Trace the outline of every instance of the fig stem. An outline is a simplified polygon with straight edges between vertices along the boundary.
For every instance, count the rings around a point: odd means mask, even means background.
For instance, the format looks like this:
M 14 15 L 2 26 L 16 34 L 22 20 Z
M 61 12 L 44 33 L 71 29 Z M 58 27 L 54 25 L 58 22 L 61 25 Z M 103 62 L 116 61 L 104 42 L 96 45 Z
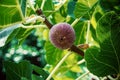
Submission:
M 87 44 L 80 44 L 76 46 L 81 49 L 85 49 L 89 48 L 89 45 Z
M 72 45 L 70 49 L 70 51 L 76 52 L 78 54 L 82 56 L 84 56 L 84 52 L 74 45 Z
M 49 29 L 51 29 L 53 25 L 49 22 L 43 13 L 41 9 L 39 9 L 36 11 L 37 15 L 41 16 L 46 19 L 45 20 L 44 22 Z
M 60 60 L 60 61 L 55 67 L 47 78 L 46 80 L 50 80 L 52 76 L 62 64 L 68 57 L 69 56 L 73 53 L 69 52 Z

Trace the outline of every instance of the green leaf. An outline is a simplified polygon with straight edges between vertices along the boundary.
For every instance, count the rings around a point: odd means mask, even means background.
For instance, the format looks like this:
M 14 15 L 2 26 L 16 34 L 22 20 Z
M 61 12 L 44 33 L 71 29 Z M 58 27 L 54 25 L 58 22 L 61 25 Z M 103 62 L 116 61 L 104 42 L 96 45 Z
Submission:
M 83 44 L 85 41 L 86 35 L 85 37 L 87 26 L 86 22 L 77 22 L 79 23 L 75 25 L 74 28 L 76 36 L 75 44 L 78 45 L 79 44 Z
M 65 18 L 59 13 L 61 12 L 57 12 L 52 14 L 53 18 L 51 19 L 54 24 L 56 24 L 60 22 L 64 22 L 65 20 Z
M 53 10 L 54 10 L 54 8 L 52 0 L 46 0 L 45 4 L 43 8 L 44 11 Z M 49 6 L 48 7 L 48 5 L 49 5 Z
M 33 71 L 34 71 L 40 75 L 43 79 L 44 80 L 50 75 L 41 68 L 37 66 L 33 65 L 32 64 Z
M 78 0 L 78 2 L 76 4 L 74 13 L 76 18 L 79 18 L 87 14 L 87 16 L 89 12 L 97 1 L 98 0 Z
M 19 22 L 20 23 L 24 18 L 22 13 L 21 8 L 19 4 L 19 1 L 17 0 L 0 0 L 0 11 L 1 9 L 0 16 L 0 28 L 4 28 L 9 26 L 14 23 L 18 23 Z
M 0 47 L 3 47 L 5 45 L 8 38 L 13 31 L 17 28 L 21 26 L 21 24 L 17 24 L 12 26 L 11 26 L 0 31 Z
M 96 5 L 94 12 L 92 14 L 91 19 L 91 23 L 94 28 L 96 28 L 97 24 L 97 22 L 104 14 L 103 10 L 101 9 L 100 5 Z
M 40 9 L 42 2 L 42 0 L 35 0 L 35 4 L 36 2 L 35 7 L 39 7 Z
M 16 28 L 16 30 L 15 28 L 11 34 L 10 33 L 7 39 L 5 44 L 6 44 L 15 38 L 18 33 L 19 33 L 20 29 L 21 28 Z
M 110 1 L 104 0 L 100 0 L 100 2 L 99 2 L 102 9 L 106 11 L 114 10 L 115 12 L 119 13 L 120 9 L 120 4 L 119 6 L 120 1 L 118 0 L 108 0 Z M 106 3 L 108 4 L 103 4 Z
M 18 43 L 17 45 L 20 45 L 26 38 L 31 32 L 33 29 L 26 29 L 19 27 L 21 28 L 16 28 L 14 29 L 11 27 L 9 28 L 14 30 L 9 31 L 11 32 L 6 34 L 9 34 L 5 36 L 7 37 L 4 37 L 0 39 L 1 45 L 0 45 L 2 48 L 2 44 L 5 44 L 3 46 L 11 41 L 11 40 L 16 39 Z M 3 43 L 3 42 L 4 42 L 5 43 Z
M 6 79 L 9 80 L 22 80 L 20 79 L 25 80 L 32 80 L 31 77 L 32 71 L 32 67 L 30 63 L 31 62 L 25 61 L 21 61 L 20 63 L 16 63 L 8 61 L 4 61 L 4 63 L 3 63 L 5 68 L 6 74 Z
M 65 18 L 67 17 L 66 4 L 59 9 L 60 13 L 61 16 Z
M 56 24 L 60 22 L 64 22 L 65 21 L 65 17 L 62 16 L 58 10 L 57 12 L 52 14 L 53 18 L 51 19 L 54 24 Z
M 25 18 L 26 15 L 26 10 L 27 6 L 26 8 L 27 2 L 27 0 L 19 0 L 19 1 L 23 15 L 24 15 Z
M 46 53 L 46 59 L 48 64 L 55 65 L 60 61 L 61 58 L 62 60 L 63 54 L 62 53 L 63 51 L 59 49 L 58 49 L 52 45 L 48 40 L 45 45 Z
M 65 74 L 66 76 L 70 78 L 75 79 L 77 78 L 77 73 L 71 71 L 67 71 Z
M 21 77 L 21 80 L 29 80 L 27 78 L 23 77 Z
M 71 1 L 70 3 L 69 1 L 67 8 L 68 8 L 67 12 L 69 13 L 67 14 L 73 17 L 74 17 L 73 11 L 74 11 L 76 3 L 75 1 Z M 72 7 L 71 8 L 71 6 L 72 6 Z
M 40 79 L 38 80 L 45 80 L 49 75 L 50 74 L 41 68 L 37 66 L 33 65 L 32 64 L 33 70 L 33 71 L 37 72 L 36 73 L 40 75 L 40 77 L 35 75 L 32 76 L 36 79 L 35 80 L 38 78 Z M 52 78 L 49 80 L 53 80 L 53 78 Z
M 87 62 L 87 66 L 90 71 L 91 72 L 96 75 L 99 76 L 103 76 L 115 74 L 119 74 L 120 72 L 120 48 L 119 44 L 120 46 L 119 40 L 120 42 L 120 18 L 113 12 L 109 12 L 107 13 L 102 17 L 101 18 L 98 22 L 97 25 L 97 37 L 99 41 L 100 47 L 101 48 L 92 47 L 87 50 L 85 56 L 85 58 Z
M 20 29 L 18 33 L 16 34 L 15 38 L 18 39 L 20 45 L 22 43 L 31 32 L 33 29 L 29 29 L 19 28 Z M 14 32 L 10 35 L 15 34 Z M 17 30 L 16 29 L 16 31 L 17 31 Z
M 41 77 L 33 74 L 32 74 L 32 80 L 46 80 Z
M 54 8 L 52 0 L 46 0 L 43 8 L 43 11 L 46 16 L 49 16 L 52 12 L 53 14 Z M 41 7 L 42 1 L 44 0 L 36 0 L 36 5 L 37 7 Z

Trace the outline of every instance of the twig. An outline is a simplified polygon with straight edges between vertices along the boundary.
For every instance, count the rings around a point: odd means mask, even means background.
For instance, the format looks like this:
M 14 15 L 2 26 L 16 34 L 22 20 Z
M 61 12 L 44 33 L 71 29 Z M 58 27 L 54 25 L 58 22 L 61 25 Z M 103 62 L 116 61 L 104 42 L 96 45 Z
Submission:
M 85 62 L 85 59 L 80 60 L 78 63 L 77 61 L 77 65 L 79 65 Z
M 41 9 L 39 9 L 36 11 L 37 15 L 42 16 L 44 18 L 45 18 L 44 24 L 45 23 L 49 29 L 51 29 L 53 25 L 48 21 L 44 14 L 43 14 Z
M 47 78 L 46 80 L 50 80 L 52 76 L 57 70 L 66 59 L 71 53 L 72 52 L 68 52 L 60 61 L 55 67 Z
M 46 19 L 40 16 L 35 16 L 32 18 L 30 18 L 26 20 L 24 24 L 28 24 L 36 21 L 37 20 L 41 21 L 42 22 L 46 21 L 44 20 Z
M 72 45 L 72 47 L 68 50 L 70 50 L 77 53 L 78 54 L 82 56 L 84 56 L 84 52 L 74 45 Z
M 25 26 L 23 25 L 20 27 L 25 28 L 47 28 L 46 25 L 37 25 Z
M 82 17 L 75 19 L 73 23 L 70 25 L 74 27 L 77 23 Z
M 106 76 L 111 80 L 117 80 L 113 78 L 109 75 L 110 76 Z

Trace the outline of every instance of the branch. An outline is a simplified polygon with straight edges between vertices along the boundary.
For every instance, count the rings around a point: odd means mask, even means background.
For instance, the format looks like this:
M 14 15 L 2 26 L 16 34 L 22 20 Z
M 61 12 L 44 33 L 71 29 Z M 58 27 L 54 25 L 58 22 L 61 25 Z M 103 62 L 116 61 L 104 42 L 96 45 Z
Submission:
M 44 24 L 45 23 L 49 29 L 51 29 L 53 25 L 48 21 L 44 14 L 43 14 L 41 9 L 39 9 L 36 11 L 37 15 L 42 16 L 44 18 L 45 18 Z
M 35 25 L 27 26 L 23 25 L 20 27 L 25 28 L 27 29 L 28 28 L 47 28 L 46 25 Z
M 24 23 L 25 24 L 27 24 L 35 22 L 37 20 L 38 20 L 42 22 L 46 21 L 44 20 L 46 19 L 40 16 L 33 16 L 27 19 L 26 20 Z
M 76 52 L 78 54 L 82 56 L 84 56 L 84 52 L 74 45 L 72 45 L 72 48 L 71 46 L 70 51 Z

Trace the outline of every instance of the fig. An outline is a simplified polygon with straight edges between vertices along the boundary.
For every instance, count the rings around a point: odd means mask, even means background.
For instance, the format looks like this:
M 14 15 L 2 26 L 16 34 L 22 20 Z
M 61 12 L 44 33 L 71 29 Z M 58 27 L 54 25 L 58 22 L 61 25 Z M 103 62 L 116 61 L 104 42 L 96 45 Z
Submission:
M 52 44 L 56 47 L 60 49 L 65 49 L 70 48 L 73 44 L 75 40 L 75 32 L 73 28 L 71 27 L 72 26 L 67 23 L 59 23 L 55 25 L 50 29 L 49 36 L 49 38 Z

